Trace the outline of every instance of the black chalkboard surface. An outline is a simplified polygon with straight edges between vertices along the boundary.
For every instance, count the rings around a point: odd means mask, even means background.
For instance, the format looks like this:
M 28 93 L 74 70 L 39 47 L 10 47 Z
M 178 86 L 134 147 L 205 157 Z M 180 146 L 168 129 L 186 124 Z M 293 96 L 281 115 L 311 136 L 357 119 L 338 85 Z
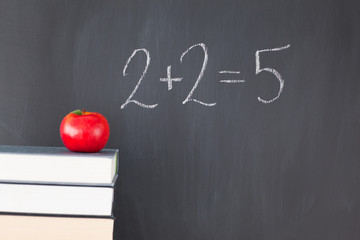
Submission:
M 120 148 L 120 173 L 115 199 L 115 239 L 178 239 L 315 240 L 360 240 L 360 84 L 358 71 L 360 64 L 360 4 L 357 0 L 303 1 L 298 0 L 164 1 L 129 0 L 125 1 L 30 1 L 0 0 L 0 144 L 51 146 L 62 146 L 58 131 L 61 120 L 70 111 L 81 108 L 105 114 L 110 124 L 111 132 L 107 148 Z

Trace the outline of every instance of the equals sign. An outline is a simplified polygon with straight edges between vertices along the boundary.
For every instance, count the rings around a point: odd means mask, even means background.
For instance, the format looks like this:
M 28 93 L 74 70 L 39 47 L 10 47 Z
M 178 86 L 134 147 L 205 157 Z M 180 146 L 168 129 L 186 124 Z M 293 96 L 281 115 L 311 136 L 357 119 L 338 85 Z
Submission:
M 245 82 L 245 80 L 229 79 L 223 79 L 225 80 L 220 80 L 220 82 L 225 83 L 241 83 Z M 239 75 L 240 73 L 240 71 L 232 71 L 227 70 L 223 71 L 219 71 L 220 74 L 234 74 Z

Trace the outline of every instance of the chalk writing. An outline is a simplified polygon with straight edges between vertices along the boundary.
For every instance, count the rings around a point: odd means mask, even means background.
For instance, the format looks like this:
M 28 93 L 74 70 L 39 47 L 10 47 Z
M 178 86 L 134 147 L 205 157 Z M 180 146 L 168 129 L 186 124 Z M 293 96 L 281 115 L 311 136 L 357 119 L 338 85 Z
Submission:
M 225 79 L 224 80 L 220 80 L 221 83 L 241 83 L 245 82 L 245 80 Z M 220 74 L 234 74 L 239 75 L 240 73 L 240 71 L 236 71 L 222 70 L 224 71 L 219 71 Z
M 129 57 L 123 70 L 123 76 L 125 76 L 127 75 L 126 71 L 128 67 L 128 66 L 132 59 L 136 54 L 137 52 L 142 51 L 146 54 L 146 65 L 144 70 L 139 80 L 134 89 L 124 104 L 122 104 L 121 109 L 123 109 L 131 102 L 136 104 L 144 108 L 154 108 L 159 104 L 148 105 L 132 99 L 141 83 L 147 71 L 150 64 L 150 60 L 151 60 L 149 51 L 147 49 L 143 48 L 139 49 L 134 50 L 130 57 Z
M 167 77 L 165 78 L 160 78 L 160 81 L 163 82 L 167 82 L 168 84 L 168 91 L 170 91 L 171 90 L 173 86 L 172 82 L 179 82 L 183 79 L 181 78 L 172 78 L 171 71 L 171 66 L 170 64 L 167 68 Z
M 198 87 L 200 83 L 204 76 L 205 71 L 207 67 L 209 57 L 207 47 L 204 43 L 199 43 L 193 45 L 183 52 L 180 57 L 180 63 L 183 63 L 184 57 L 193 49 L 197 47 L 201 48 L 204 54 L 204 57 L 201 69 L 195 82 L 192 88 L 185 99 L 183 100 L 182 104 L 185 104 L 189 102 L 194 102 L 202 105 L 208 107 L 212 107 L 216 105 L 216 102 L 211 103 L 207 103 L 199 100 L 193 96 L 195 91 Z M 260 53 L 282 51 L 290 47 L 290 44 L 284 46 L 276 48 L 257 50 L 255 53 L 255 74 L 257 75 L 264 71 L 272 73 L 275 76 L 279 83 L 279 89 L 276 96 L 270 100 L 266 100 L 258 96 L 258 101 L 265 104 L 268 104 L 273 102 L 279 98 L 283 90 L 284 86 L 284 80 L 282 76 L 276 69 L 267 67 L 262 68 L 260 62 Z M 136 92 L 141 84 L 143 79 L 147 72 L 151 61 L 150 54 L 148 50 L 144 48 L 140 48 L 133 51 L 129 58 L 127 60 L 123 70 L 123 77 L 127 76 L 127 69 L 134 56 L 139 52 L 145 53 L 146 57 L 146 64 L 144 70 L 137 83 L 130 95 L 127 99 L 124 104 L 121 105 L 121 109 L 124 109 L 129 103 L 133 103 L 141 107 L 145 108 L 152 109 L 158 106 L 158 104 L 145 104 L 133 99 Z M 240 75 L 240 71 L 228 70 L 221 70 L 217 72 L 220 74 L 235 75 L 235 77 L 230 79 L 222 79 L 218 82 L 229 84 L 239 83 L 243 83 L 246 81 L 243 79 L 238 79 L 237 75 Z M 160 78 L 160 82 L 164 82 L 167 83 L 168 91 L 173 90 L 173 82 L 180 82 L 184 79 L 182 77 L 172 78 L 172 67 L 170 64 L 167 68 L 167 74 L 165 78 Z
M 278 93 L 276 97 L 270 100 L 265 100 L 259 97 L 258 98 L 259 101 L 263 103 L 270 103 L 274 101 L 279 98 L 281 93 L 282 93 L 284 85 L 284 81 L 280 73 L 276 70 L 272 68 L 261 68 L 260 65 L 260 55 L 258 55 L 262 52 L 266 52 L 279 51 L 286 49 L 290 47 L 290 44 L 287 45 L 282 47 L 276 48 L 271 49 L 257 50 L 255 54 L 256 66 L 256 68 L 255 73 L 258 74 L 264 71 L 270 72 L 271 73 L 275 75 L 278 80 L 280 85 Z
M 204 53 L 204 58 L 202 67 L 197 79 L 193 87 L 190 92 L 186 98 L 183 102 L 183 104 L 184 104 L 190 101 L 193 101 L 206 106 L 213 106 L 217 104 L 215 103 L 206 103 L 196 99 L 192 98 L 192 96 L 195 90 L 203 77 L 208 61 L 208 57 L 207 48 L 205 44 L 204 43 L 200 43 L 192 46 L 183 53 L 180 58 L 180 62 L 182 62 L 183 58 L 189 51 L 195 47 L 199 46 L 203 49 Z

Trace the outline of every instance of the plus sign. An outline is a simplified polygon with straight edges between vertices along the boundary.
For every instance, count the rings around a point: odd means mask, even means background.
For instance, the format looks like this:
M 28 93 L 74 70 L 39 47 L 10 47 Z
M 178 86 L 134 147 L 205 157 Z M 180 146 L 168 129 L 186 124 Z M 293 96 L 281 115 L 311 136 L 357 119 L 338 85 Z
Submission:
M 171 78 L 171 66 L 170 64 L 167 68 L 167 77 L 165 78 L 160 78 L 160 81 L 163 82 L 168 82 L 168 90 L 171 90 L 173 85 L 172 82 L 179 82 L 183 79 L 181 78 Z

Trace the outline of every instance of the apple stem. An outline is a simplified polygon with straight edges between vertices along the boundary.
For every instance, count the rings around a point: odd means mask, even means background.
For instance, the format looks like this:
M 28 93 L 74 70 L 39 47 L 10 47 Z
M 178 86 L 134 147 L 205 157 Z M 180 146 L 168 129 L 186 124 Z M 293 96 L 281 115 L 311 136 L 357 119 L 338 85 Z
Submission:
M 85 108 L 83 108 L 82 115 L 85 115 Z

